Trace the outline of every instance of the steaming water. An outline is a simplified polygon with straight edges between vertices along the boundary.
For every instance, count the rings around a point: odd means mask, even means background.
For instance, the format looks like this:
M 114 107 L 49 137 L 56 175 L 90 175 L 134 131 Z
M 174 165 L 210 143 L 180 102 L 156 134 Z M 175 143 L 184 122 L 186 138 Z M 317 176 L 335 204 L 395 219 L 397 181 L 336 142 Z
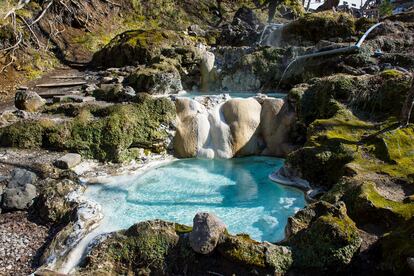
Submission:
M 253 238 L 260 241 L 277 241 L 284 238 L 284 229 L 288 216 L 292 215 L 305 205 L 305 200 L 301 191 L 279 185 L 269 180 L 268 175 L 277 168 L 283 166 L 283 160 L 275 158 L 261 157 L 249 157 L 240 159 L 220 160 L 207 160 L 195 159 L 179 160 L 151 170 L 131 179 L 116 179 L 110 184 L 91 186 L 86 190 L 86 196 L 102 205 L 104 216 L 104 220 L 100 228 L 108 232 L 126 228 L 137 222 L 154 219 L 161 219 L 191 225 L 194 215 L 198 212 L 203 211 L 212 212 L 224 221 L 231 233 L 248 233 Z

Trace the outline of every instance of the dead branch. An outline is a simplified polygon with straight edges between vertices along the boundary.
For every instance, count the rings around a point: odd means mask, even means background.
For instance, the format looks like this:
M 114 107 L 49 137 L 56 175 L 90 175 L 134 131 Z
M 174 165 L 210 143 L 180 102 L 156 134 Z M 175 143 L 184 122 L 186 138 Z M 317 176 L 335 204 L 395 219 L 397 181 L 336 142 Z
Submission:
M 54 2 L 54 0 L 51 0 L 48 4 L 43 10 L 39 16 L 29 25 L 32 26 L 41 20 L 46 13 L 47 11 Z

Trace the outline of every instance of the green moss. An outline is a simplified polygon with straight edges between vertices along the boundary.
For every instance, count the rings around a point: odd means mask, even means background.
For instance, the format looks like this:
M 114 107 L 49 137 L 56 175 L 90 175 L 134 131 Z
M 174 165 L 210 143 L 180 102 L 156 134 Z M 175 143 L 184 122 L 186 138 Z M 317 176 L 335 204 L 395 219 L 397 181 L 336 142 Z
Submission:
M 85 110 L 72 120 L 56 124 L 50 121 L 46 126 L 44 122 L 23 122 L 15 124 L 0 130 L 0 140 L 3 146 L 29 148 L 36 148 L 41 147 L 49 149 L 77 152 L 88 158 L 94 158 L 104 161 L 122 162 L 129 160 L 133 154 L 128 148 L 139 147 L 161 153 L 165 148 L 163 142 L 168 135 L 166 131 L 160 128 L 160 124 L 169 125 L 174 118 L 175 114 L 175 108 L 172 102 L 165 98 L 152 99 L 147 98 L 136 104 L 116 105 L 97 110 L 93 117 L 89 110 Z
M 344 198 L 349 207 L 350 215 L 356 218 L 357 222 L 360 224 L 375 223 L 383 226 L 385 229 L 389 229 L 398 224 L 402 223 L 414 216 L 414 203 L 405 203 L 389 200 L 380 195 L 376 189 L 374 183 L 367 181 L 352 189 L 351 189 L 345 193 Z
M 175 230 L 177 234 L 181 234 L 190 233 L 192 231 L 192 227 L 189 226 L 176 223 L 175 226 Z
M 314 13 L 308 13 L 287 25 L 284 29 L 284 36 L 294 37 L 295 38 L 299 37 L 305 40 L 317 42 L 324 39 L 340 37 L 344 38 L 349 37 L 355 34 L 355 21 L 351 14 L 344 13 L 340 13 L 329 11 L 324 12 Z
M 104 270 L 111 274 L 134 275 L 148 274 L 161 275 L 166 275 L 168 268 L 168 256 L 173 253 L 178 243 L 179 238 L 175 232 L 174 225 L 175 224 L 156 220 L 154 221 L 148 221 L 136 224 L 132 226 L 126 231 L 121 231 L 113 235 L 92 251 L 87 261 L 87 269 L 91 272 L 95 273 Z
M 359 147 L 358 154 L 356 157 L 355 162 L 362 172 L 374 172 L 380 174 L 384 174 L 394 178 L 402 179 L 409 182 L 414 183 L 414 167 L 412 166 L 414 158 L 414 147 L 412 143 L 412 138 L 414 134 L 414 126 L 412 124 L 404 128 L 394 128 L 381 134 L 377 135 L 375 139 L 368 141 Z M 393 122 L 389 121 L 381 125 L 378 129 L 384 129 Z M 370 159 L 366 157 L 370 155 Z
M 264 268 L 266 265 L 266 257 L 264 253 L 262 248 L 258 246 L 260 244 L 253 240 L 247 235 L 239 235 L 235 236 L 229 236 L 224 244 L 219 247 L 220 252 L 226 257 L 243 264 Z
M 407 262 L 407 258 L 412 258 L 414 255 L 414 239 L 411 237 L 414 232 L 414 218 L 411 218 L 410 220 L 402 224 L 394 230 L 383 237 L 379 242 L 381 247 L 382 257 L 382 262 L 381 267 L 385 270 L 389 271 L 396 275 L 409 275 L 413 272 L 408 266 Z
M 100 51 L 95 54 L 92 62 L 95 66 L 120 67 L 127 65 L 142 64 L 149 65 L 158 61 L 163 51 L 174 48 L 176 46 L 195 45 L 197 39 L 189 36 L 182 33 L 169 30 L 136 30 L 124 32 L 113 39 Z
M 2 146 L 7 147 L 12 147 L 29 149 L 34 148 L 40 148 L 42 145 L 44 128 L 40 122 L 36 121 L 30 121 L 28 122 L 18 122 L 8 127 L 0 129 L 0 142 Z
M 303 217 L 302 213 L 309 213 L 303 222 L 303 227 L 298 229 L 289 237 L 287 242 L 292 248 L 294 256 L 293 267 L 300 267 L 326 269 L 328 268 L 339 269 L 349 263 L 361 244 L 361 240 L 354 222 L 347 216 L 345 205 L 334 206 L 323 202 L 318 202 L 305 208 L 315 211 L 308 212 L 305 210 L 298 213 L 294 218 L 295 221 L 300 221 Z
M 40 185 L 39 196 L 36 200 L 33 210 L 44 221 L 48 223 L 61 224 L 67 221 L 72 213 L 75 207 L 74 205 L 69 203 L 66 199 L 66 196 L 71 192 L 81 188 L 78 184 L 72 181 L 67 179 L 63 180 L 57 180 L 49 179 Z

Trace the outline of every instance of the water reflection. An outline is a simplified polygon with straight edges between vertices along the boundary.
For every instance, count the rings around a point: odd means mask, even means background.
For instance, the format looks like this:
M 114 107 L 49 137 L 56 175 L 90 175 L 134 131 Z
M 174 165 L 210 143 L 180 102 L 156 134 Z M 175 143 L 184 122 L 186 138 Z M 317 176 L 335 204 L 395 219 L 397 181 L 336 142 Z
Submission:
M 192 159 L 176 161 L 165 166 L 151 170 L 140 176 L 109 185 L 99 186 L 90 186 L 86 194 L 102 205 L 105 215 L 105 220 L 111 230 L 125 228 L 137 222 L 157 218 L 191 225 L 195 213 L 202 211 L 213 212 L 225 222 L 230 232 L 237 233 L 244 232 L 259 240 L 275 241 L 284 238 L 284 227 L 287 221 L 287 217 L 294 214 L 295 210 L 303 207 L 305 203 L 303 195 L 300 191 L 277 185 L 268 179 L 268 174 L 283 163 L 282 159 L 259 157 L 246 158 L 227 160 L 206 160 Z

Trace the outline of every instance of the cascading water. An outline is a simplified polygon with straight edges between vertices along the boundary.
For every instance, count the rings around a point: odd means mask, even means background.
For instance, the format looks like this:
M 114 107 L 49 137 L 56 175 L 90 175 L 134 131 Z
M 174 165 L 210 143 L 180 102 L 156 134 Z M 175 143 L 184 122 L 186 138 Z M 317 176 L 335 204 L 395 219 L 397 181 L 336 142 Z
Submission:
M 280 44 L 282 33 L 282 31 L 284 24 L 276 23 L 268 23 L 264 28 L 261 34 L 258 45 L 271 46 L 278 47 Z

